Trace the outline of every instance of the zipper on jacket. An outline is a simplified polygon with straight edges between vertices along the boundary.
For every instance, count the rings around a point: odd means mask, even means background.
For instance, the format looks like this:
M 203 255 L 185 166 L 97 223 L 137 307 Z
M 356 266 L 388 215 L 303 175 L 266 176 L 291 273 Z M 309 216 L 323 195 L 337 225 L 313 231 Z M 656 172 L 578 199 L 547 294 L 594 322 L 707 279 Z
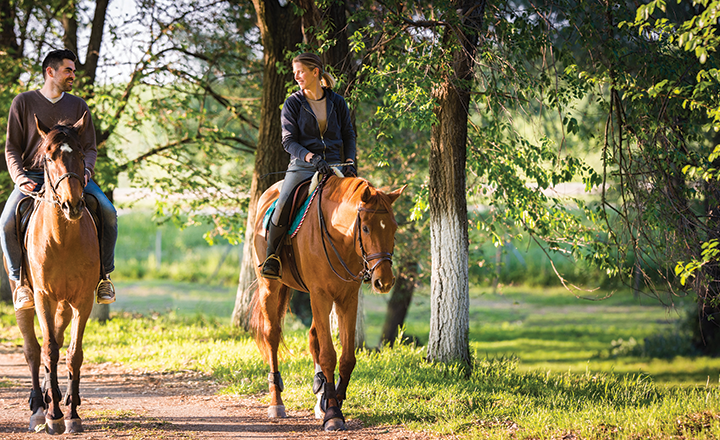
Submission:
M 323 148 L 322 157 L 324 161 L 326 158 L 326 145 L 324 141 L 324 137 L 322 132 L 321 131 L 319 126 L 319 122 L 316 116 L 311 110 L 307 108 L 303 105 L 302 107 L 311 114 L 311 116 L 315 119 L 319 134 L 320 134 L 320 139 L 323 146 Z

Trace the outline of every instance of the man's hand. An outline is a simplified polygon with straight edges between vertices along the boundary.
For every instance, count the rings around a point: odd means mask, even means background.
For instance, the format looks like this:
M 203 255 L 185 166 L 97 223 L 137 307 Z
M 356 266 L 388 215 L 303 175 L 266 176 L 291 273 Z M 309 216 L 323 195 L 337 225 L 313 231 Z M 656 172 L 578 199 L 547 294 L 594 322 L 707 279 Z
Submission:
M 326 161 L 319 155 L 316 154 L 311 158 L 311 162 L 317 171 L 323 174 L 331 174 L 332 171 Z
M 26 192 L 32 192 L 38 190 L 39 190 L 39 188 L 35 189 L 38 185 L 36 182 L 31 179 L 26 177 L 24 181 L 23 182 L 19 184 L 20 189 Z
M 89 169 L 85 168 L 84 178 L 85 182 L 85 187 L 88 184 L 91 177 L 91 173 Z

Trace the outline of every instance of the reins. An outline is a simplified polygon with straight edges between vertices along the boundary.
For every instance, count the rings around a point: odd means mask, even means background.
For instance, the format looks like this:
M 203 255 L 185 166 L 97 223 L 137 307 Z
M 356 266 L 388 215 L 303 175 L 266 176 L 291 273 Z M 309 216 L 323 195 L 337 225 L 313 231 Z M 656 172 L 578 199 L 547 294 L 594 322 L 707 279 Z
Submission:
M 383 209 L 372 210 L 359 206 L 354 226 L 354 241 L 359 242 L 363 264 L 363 269 L 355 276 L 343 259 L 334 245 L 327 228 L 321 206 L 322 200 L 322 191 L 327 178 L 320 182 L 321 187 L 318 190 L 318 216 L 321 229 L 321 239 L 328 264 L 334 273 L 342 280 L 348 282 L 362 280 L 366 282 L 370 281 L 373 272 L 378 265 L 384 261 L 389 261 L 392 265 L 392 253 L 386 252 L 380 252 L 369 255 L 365 251 L 360 231 L 361 225 L 360 212 L 383 213 L 389 212 Z M 326 237 L 332 248 L 337 258 L 347 273 L 351 277 L 348 280 L 337 272 L 332 263 L 325 243 Z M 370 267 L 370 262 L 377 259 L 378 261 Z

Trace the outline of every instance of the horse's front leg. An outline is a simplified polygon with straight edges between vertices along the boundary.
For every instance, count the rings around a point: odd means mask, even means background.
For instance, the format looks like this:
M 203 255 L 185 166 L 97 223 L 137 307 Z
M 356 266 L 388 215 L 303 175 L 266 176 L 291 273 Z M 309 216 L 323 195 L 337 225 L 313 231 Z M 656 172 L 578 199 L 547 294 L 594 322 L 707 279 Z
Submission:
M 47 388 L 45 391 L 45 401 L 48 405 L 48 407 L 45 419 L 46 425 L 46 431 L 51 434 L 61 434 L 65 431 L 64 416 L 60 407 L 62 396 L 59 388 L 57 370 L 57 366 L 59 359 L 59 346 L 56 339 L 55 321 L 54 320 L 57 307 L 57 302 L 51 301 L 46 294 L 39 294 L 36 290 L 35 299 L 36 309 L 38 314 L 38 318 L 43 335 L 42 360 L 45 367 L 45 384 Z
M 281 394 L 284 389 L 283 382 L 279 371 L 278 350 L 282 335 L 281 323 L 289 298 L 289 288 L 277 281 L 267 280 L 263 278 L 258 278 L 260 297 L 254 313 L 258 321 L 257 328 L 259 335 L 258 342 L 270 368 L 270 372 L 268 376 L 269 390 L 271 400 L 268 410 L 268 418 L 282 418 L 287 417 Z
M 30 309 L 20 310 L 15 312 L 17 325 L 23 337 L 23 350 L 25 358 L 29 368 L 32 387 L 29 402 L 30 409 L 32 413 L 29 422 L 29 432 L 35 432 L 36 427 L 45 423 L 45 411 L 46 407 L 39 379 L 39 370 L 41 362 L 41 348 L 38 342 L 34 326 L 35 308 Z
M 315 408 L 315 414 L 318 418 L 322 417 L 324 429 L 328 431 L 341 430 L 345 429 L 345 421 L 337 401 L 334 380 L 334 373 L 337 362 L 337 356 L 332 341 L 329 317 L 332 306 L 332 301 L 326 300 L 320 295 L 315 295 L 311 303 L 313 315 L 313 321 L 310 331 L 310 347 L 316 366 L 316 372 L 313 384 L 313 390 L 318 397 L 318 401 Z
M 81 367 L 84 359 L 82 343 L 84 332 L 88 318 L 92 309 L 92 301 L 89 301 L 89 306 L 79 310 L 73 309 L 71 336 L 70 343 L 67 352 L 66 359 L 69 375 L 68 386 L 64 401 L 64 404 L 70 406 L 69 411 L 65 418 L 66 433 L 76 433 L 83 432 L 82 422 L 77 412 L 77 408 L 81 403 L 79 392 L 79 388 L 81 373 Z
M 348 384 L 352 373 L 356 364 L 355 347 L 355 340 L 358 304 L 358 290 L 354 291 L 345 296 L 346 300 L 343 304 L 336 304 L 336 310 L 338 318 L 339 332 L 339 336 L 342 347 L 342 353 L 339 360 L 339 377 L 336 386 L 336 396 L 340 408 L 346 397 Z

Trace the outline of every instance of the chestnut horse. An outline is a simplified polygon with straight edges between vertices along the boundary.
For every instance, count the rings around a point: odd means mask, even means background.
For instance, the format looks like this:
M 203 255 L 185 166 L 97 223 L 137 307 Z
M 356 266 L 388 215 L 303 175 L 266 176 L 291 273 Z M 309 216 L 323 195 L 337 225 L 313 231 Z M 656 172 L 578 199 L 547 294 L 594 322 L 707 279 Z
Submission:
M 100 272 L 99 242 L 94 223 L 86 207 L 83 194 L 85 183 L 84 155 L 77 139 L 85 127 L 85 115 L 73 125 L 57 125 L 50 130 L 36 118 L 36 124 L 43 141 L 35 159 L 36 165 L 44 168 L 45 183 L 43 192 L 30 194 L 36 199 L 34 213 L 29 221 L 25 242 L 27 251 L 22 274 L 34 293 L 35 308 L 16 311 L 17 324 L 24 338 L 24 352 L 32 377 L 30 432 L 44 424 L 47 433 L 82 432 L 82 423 L 77 411 L 80 400 L 79 392 L 80 370 L 83 360 L 82 340 L 87 320 L 93 307 L 94 291 Z M 66 356 L 69 375 L 67 392 L 64 399 L 60 392 L 57 367 L 64 338 L 64 332 L 72 321 L 71 337 Z M 35 333 L 34 314 L 37 313 L 43 340 L 42 351 Z M 40 363 L 45 366 L 45 379 L 41 389 L 39 378 Z M 68 412 L 64 416 L 60 404 L 70 405 Z M 11 282 L 11 289 L 15 289 L 15 283 Z
M 302 224 L 296 235 L 281 253 L 282 271 L 281 280 L 272 280 L 261 277 L 259 266 L 264 259 L 266 247 L 266 232 L 263 223 L 263 215 L 278 196 L 281 182 L 276 183 L 263 194 L 258 203 L 254 240 L 257 286 L 253 299 L 251 326 L 255 331 L 257 344 L 270 367 L 269 384 L 271 403 L 268 412 L 268 417 L 286 417 L 281 395 L 283 384 L 280 376 L 277 351 L 282 337 L 282 323 L 290 297 L 290 288 L 309 292 L 313 319 L 309 334 L 309 346 L 315 366 L 313 391 L 319 398 L 314 412 L 317 418 L 322 418 L 325 430 L 345 430 L 345 422 L 341 407 L 355 363 L 355 331 L 359 289 L 364 279 L 370 282 L 376 293 L 387 293 L 395 283 L 391 267 L 395 233 L 397 226 L 391 206 L 403 191 L 404 187 L 387 194 L 375 188 L 365 179 L 330 176 L 312 200 Z M 334 303 L 337 312 L 340 341 L 343 347 L 339 362 L 339 379 L 336 386 L 334 380 L 337 358 L 331 335 L 330 315 Z M 294 255 L 294 261 L 289 261 L 288 250 Z M 293 263 L 298 270 L 291 269 Z

